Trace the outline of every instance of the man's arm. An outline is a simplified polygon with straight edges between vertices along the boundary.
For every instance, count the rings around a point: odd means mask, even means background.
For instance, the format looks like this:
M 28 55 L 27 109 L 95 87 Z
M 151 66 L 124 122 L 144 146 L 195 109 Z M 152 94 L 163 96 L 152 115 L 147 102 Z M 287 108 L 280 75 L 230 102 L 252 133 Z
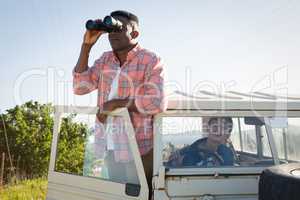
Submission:
M 143 85 L 138 89 L 135 96 L 135 100 L 134 102 L 136 107 L 140 114 L 141 113 L 147 115 L 154 115 L 164 111 L 166 108 L 167 103 L 166 101 L 164 89 L 164 65 L 160 58 L 154 55 L 151 59 L 150 63 L 145 76 L 145 81 Z
M 102 31 L 93 31 L 87 30 L 84 35 L 83 42 L 81 48 L 80 55 L 78 59 L 78 61 L 75 68 L 75 72 L 80 73 L 81 73 L 87 70 L 88 68 L 88 60 L 91 49 L 96 42 L 103 33 Z
M 129 112 L 138 112 L 138 110 L 134 102 L 134 99 L 130 99 L 126 98 L 128 99 L 113 99 L 104 103 L 103 105 L 103 109 L 101 112 L 100 110 L 98 111 L 97 116 L 98 120 L 102 123 L 105 123 L 107 116 L 106 114 L 103 114 L 103 111 L 110 112 L 118 108 L 120 108 L 127 107 Z
M 92 91 L 97 88 L 97 83 L 98 77 L 96 73 L 98 71 L 94 68 L 97 68 L 97 62 L 95 62 L 94 66 L 91 68 L 88 67 L 89 54 L 93 46 L 97 41 L 102 34 L 104 32 L 100 31 L 93 31 L 87 30 L 84 36 L 83 42 L 81 46 L 80 56 L 79 57 L 76 65 L 73 71 L 73 85 L 74 93 L 80 95 L 86 94 Z
M 74 71 L 77 73 L 81 73 L 87 70 L 88 68 L 88 62 L 89 56 L 92 46 L 89 44 L 85 44 L 84 42 L 81 46 L 80 56 L 79 57 Z

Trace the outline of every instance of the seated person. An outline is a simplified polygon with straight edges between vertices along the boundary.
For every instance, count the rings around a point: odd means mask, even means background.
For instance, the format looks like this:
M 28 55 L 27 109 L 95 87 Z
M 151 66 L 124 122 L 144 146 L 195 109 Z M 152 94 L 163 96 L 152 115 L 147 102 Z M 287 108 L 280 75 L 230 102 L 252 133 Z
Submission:
M 167 161 L 167 166 L 172 167 L 205 167 L 228 166 L 233 166 L 235 158 L 233 149 L 231 143 L 229 143 L 229 139 L 233 126 L 233 120 L 229 117 L 212 117 L 207 121 L 208 129 L 208 136 L 204 138 L 200 139 L 196 141 L 192 144 L 174 152 L 170 157 L 168 163 Z

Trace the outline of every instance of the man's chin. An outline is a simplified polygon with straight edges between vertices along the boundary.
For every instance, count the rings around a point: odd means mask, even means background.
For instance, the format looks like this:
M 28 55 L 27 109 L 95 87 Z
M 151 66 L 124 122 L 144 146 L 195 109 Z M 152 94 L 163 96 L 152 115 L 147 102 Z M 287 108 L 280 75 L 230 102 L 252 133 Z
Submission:
M 111 45 L 112 50 L 115 52 L 122 51 L 126 49 L 127 49 L 127 47 L 123 47 Z
M 113 51 L 117 51 L 118 49 L 118 47 L 116 47 L 112 45 L 111 44 L 111 48 Z

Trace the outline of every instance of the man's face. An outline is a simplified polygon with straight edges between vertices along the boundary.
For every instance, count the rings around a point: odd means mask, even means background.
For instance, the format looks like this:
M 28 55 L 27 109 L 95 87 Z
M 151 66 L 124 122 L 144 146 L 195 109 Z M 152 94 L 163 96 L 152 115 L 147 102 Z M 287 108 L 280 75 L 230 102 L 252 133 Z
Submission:
M 115 18 L 123 23 L 122 31 L 120 32 L 113 32 L 109 33 L 109 41 L 111 46 L 114 51 L 121 51 L 128 48 L 132 43 L 132 41 L 133 39 L 131 34 L 133 30 L 132 26 L 128 20 L 126 18 L 117 16 L 113 18 Z
M 208 138 L 213 141 L 220 144 L 225 144 L 227 140 L 230 136 L 230 132 L 232 128 L 232 123 L 230 123 L 226 122 L 226 120 L 222 118 L 217 118 L 217 120 L 213 120 L 209 126 L 209 133 Z

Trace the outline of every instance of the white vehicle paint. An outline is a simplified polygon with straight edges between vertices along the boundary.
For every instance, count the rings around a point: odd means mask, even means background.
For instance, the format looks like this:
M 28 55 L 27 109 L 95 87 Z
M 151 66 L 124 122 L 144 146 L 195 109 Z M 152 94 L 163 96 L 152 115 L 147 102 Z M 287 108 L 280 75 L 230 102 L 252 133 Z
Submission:
M 285 128 L 287 119 L 292 118 L 300 118 L 300 98 L 295 97 L 289 98 L 277 98 L 264 95 L 259 98 L 251 98 L 247 99 L 239 94 L 232 92 L 223 96 L 206 93 L 207 96 L 199 97 L 190 96 L 186 95 L 177 97 L 175 100 L 169 100 L 167 111 L 156 116 L 154 122 L 154 159 L 153 186 L 154 200 L 231 200 L 236 199 L 251 200 L 258 199 L 258 188 L 259 176 L 262 171 L 270 165 L 264 165 L 221 167 L 202 168 L 197 167 L 191 168 L 173 168 L 165 165 L 163 155 L 164 148 L 163 139 L 164 135 L 163 130 L 163 122 L 164 118 L 173 117 L 177 118 L 194 117 L 229 116 L 236 119 L 240 124 L 240 119 L 247 117 L 259 117 L 264 119 L 264 129 L 270 150 L 270 156 L 259 155 L 262 151 L 261 131 L 255 125 L 255 133 L 257 137 L 257 153 L 249 156 L 261 156 L 259 161 L 265 161 L 268 157 L 268 164 L 270 160 L 273 166 L 285 162 L 289 162 L 286 143 L 284 146 L 284 158 L 278 155 L 278 151 L 274 137 L 273 128 Z M 131 186 L 124 183 L 117 183 L 95 177 L 88 177 L 69 174 L 55 171 L 55 159 L 56 161 L 59 127 L 62 113 L 80 113 L 92 115 L 96 114 L 98 108 L 85 107 L 55 106 L 55 122 L 51 153 L 51 157 L 49 169 L 47 200 L 61 200 L 65 199 L 82 200 L 121 200 L 147 200 L 149 191 L 142 163 L 134 135 L 134 131 L 132 125 L 128 127 L 128 132 L 129 144 L 132 150 L 134 161 L 137 171 L 140 187 L 136 196 L 127 195 L 125 191 Z M 122 116 L 130 124 L 129 113 L 125 107 L 108 114 L 114 116 Z M 240 142 L 241 150 L 237 151 L 243 156 L 242 138 L 240 134 Z

